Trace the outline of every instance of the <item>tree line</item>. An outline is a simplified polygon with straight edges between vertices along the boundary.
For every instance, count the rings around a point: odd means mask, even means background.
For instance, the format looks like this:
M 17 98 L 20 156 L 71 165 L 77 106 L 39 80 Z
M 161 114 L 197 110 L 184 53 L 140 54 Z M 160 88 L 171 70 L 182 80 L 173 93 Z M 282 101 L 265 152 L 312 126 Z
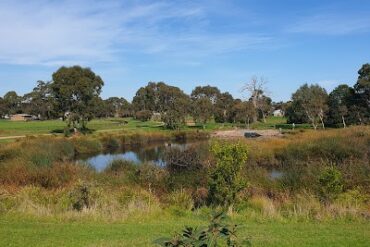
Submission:
M 187 119 L 191 116 L 195 123 L 204 126 L 212 120 L 218 123 L 242 123 L 248 126 L 251 122 L 266 121 L 267 116 L 277 109 L 284 113 L 287 118 L 288 123 L 310 123 L 315 129 L 321 126 L 325 129 L 325 125 L 346 127 L 351 124 L 367 124 L 370 120 L 370 64 L 364 64 L 358 72 L 358 79 L 352 88 L 345 84 L 340 85 L 328 94 L 325 89 L 316 84 L 309 85 L 305 84 L 294 93 L 290 101 L 274 103 L 267 94 L 266 79 L 254 77 L 241 89 L 248 95 L 245 100 L 235 99 L 229 92 L 221 92 L 217 87 L 209 86 L 196 86 L 189 95 L 183 92 L 180 88 L 169 85 L 164 82 L 150 82 L 145 86 L 138 89 L 131 103 L 122 97 L 111 97 L 103 100 L 100 95 L 104 83 L 101 77 L 95 74 L 91 69 L 78 66 L 68 67 L 62 67 L 52 74 L 52 80 L 47 82 L 38 80 L 36 87 L 30 92 L 20 97 L 14 90 L 7 93 L 0 99 L 0 116 L 4 117 L 19 113 L 25 113 L 37 116 L 42 120 L 61 118 L 66 121 L 69 127 L 86 128 L 87 122 L 94 118 L 119 117 L 133 117 L 139 120 L 144 121 L 155 119 L 163 122 L 167 128 L 177 129 L 186 124 Z

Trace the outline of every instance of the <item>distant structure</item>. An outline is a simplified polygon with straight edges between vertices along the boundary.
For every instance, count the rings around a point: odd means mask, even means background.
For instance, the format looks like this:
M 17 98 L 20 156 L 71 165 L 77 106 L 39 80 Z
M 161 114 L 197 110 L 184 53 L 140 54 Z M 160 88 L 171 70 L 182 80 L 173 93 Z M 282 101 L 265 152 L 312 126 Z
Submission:
M 156 121 L 157 122 L 161 121 L 161 113 L 157 112 L 154 112 L 151 118 L 151 121 Z
M 35 116 L 27 114 L 14 114 L 16 115 L 11 115 L 10 118 L 11 121 L 28 121 L 35 120 L 36 118 Z
M 284 112 L 280 109 L 277 109 L 273 111 L 273 116 L 276 117 L 283 117 L 284 116 Z

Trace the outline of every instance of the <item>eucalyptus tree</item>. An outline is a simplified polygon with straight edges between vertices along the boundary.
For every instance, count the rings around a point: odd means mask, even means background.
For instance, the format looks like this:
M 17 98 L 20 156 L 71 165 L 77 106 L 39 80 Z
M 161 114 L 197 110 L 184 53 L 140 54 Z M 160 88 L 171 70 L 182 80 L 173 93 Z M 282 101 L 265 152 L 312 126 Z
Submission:
M 215 87 L 207 85 L 208 86 L 198 86 L 192 91 L 191 96 L 192 103 L 191 114 L 195 122 L 202 124 L 203 128 L 205 128 L 206 123 L 210 121 L 215 115 L 217 101 L 221 94 L 219 88 Z
M 358 79 L 355 85 L 354 86 L 354 96 L 358 121 L 361 123 L 369 123 L 370 121 L 370 64 L 368 63 L 362 66 L 358 72 Z
M 141 88 L 137 91 L 132 103 L 133 109 L 137 112 L 149 111 L 153 113 L 155 112 L 160 113 L 162 120 L 167 128 L 173 129 L 178 128 L 185 123 L 186 117 L 188 113 L 190 105 L 189 97 L 180 89 L 177 87 L 168 85 L 163 82 L 149 82 L 147 86 Z
M 14 114 L 22 112 L 21 111 L 21 107 L 22 97 L 18 95 L 15 91 L 9 91 L 4 95 L 3 100 L 5 108 L 5 114 L 10 115 Z
M 327 122 L 330 124 L 334 125 L 339 123 L 343 123 L 342 124 L 344 128 L 347 126 L 348 120 L 347 122 L 347 118 L 349 115 L 349 110 L 351 106 L 351 102 L 353 98 L 354 92 L 353 88 L 352 88 L 345 84 L 343 84 L 338 86 L 329 94 L 328 101 L 328 108 L 329 108 L 327 116 Z
M 63 118 L 68 120 L 68 126 L 85 128 L 88 121 L 92 119 L 94 110 L 94 106 L 101 92 L 104 83 L 100 76 L 96 75 L 90 68 L 84 68 L 80 66 L 66 67 L 63 66 L 53 73 L 52 78 L 52 83 L 50 84 L 51 90 L 56 102 L 58 112 Z
M 51 91 L 50 82 L 46 82 L 39 79 L 35 88 L 30 93 L 23 95 L 23 102 L 22 107 L 24 111 L 30 114 L 38 116 L 42 119 L 52 119 L 55 115 L 54 109 L 55 107 L 55 102 Z
M 305 84 L 299 88 L 292 96 L 292 103 L 299 105 L 311 123 L 315 131 L 321 121 L 322 128 L 325 128 L 324 119 L 325 112 L 327 111 L 328 107 L 327 103 L 328 97 L 327 93 L 325 89 L 316 84 L 312 85 Z

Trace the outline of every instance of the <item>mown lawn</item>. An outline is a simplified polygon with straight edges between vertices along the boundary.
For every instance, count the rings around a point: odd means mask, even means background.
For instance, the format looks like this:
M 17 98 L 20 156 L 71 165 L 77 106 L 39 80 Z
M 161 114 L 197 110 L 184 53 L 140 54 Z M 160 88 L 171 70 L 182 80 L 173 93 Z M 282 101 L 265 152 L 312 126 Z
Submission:
M 164 216 L 164 218 L 123 223 L 119 223 L 79 222 L 60 222 L 53 220 L 43 220 L 15 218 L 7 216 L 0 218 L 0 246 L 152 246 L 152 241 L 158 237 L 167 236 L 175 231 L 181 230 L 184 225 L 203 225 L 207 223 L 196 216 L 178 218 L 174 217 Z M 343 247 L 361 247 L 370 246 L 370 222 L 366 223 L 292 223 L 270 222 L 263 223 L 251 222 L 238 222 L 244 224 L 240 231 L 240 235 L 251 237 L 252 246 L 261 246 L 282 247 L 286 246 L 315 247 L 326 247 L 330 246 Z
M 0 120 L 0 137 L 32 135 L 49 134 L 61 134 L 66 126 L 66 123 L 60 120 L 34 121 L 25 122 L 21 121 L 18 122 L 6 120 Z M 122 130 L 131 131 L 170 131 L 163 127 L 163 123 L 151 121 L 143 122 L 129 118 L 108 118 L 106 119 L 94 119 L 88 123 L 88 127 L 93 133 L 102 132 L 118 131 Z M 290 124 L 286 124 L 286 119 L 283 117 L 270 117 L 266 119 L 266 123 L 260 122 L 253 123 L 250 127 L 253 129 L 276 129 L 280 128 L 285 129 L 289 129 L 293 128 Z M 205 125 L 205 130 L 210 131 L 220 129 L 228 129 L 236 127 L 230 123 L 221 124 L 213 121 L 211 121 Z M 202 130 L 204 126 L 196 125 L 197 126 L 191 125 L 182 128 L 182 130 Z M 309 124 L 296 124 L 296 129 L 307 128 L 311 128 Z M 236 126 L 242 128 L 247 127 L 243 124 L 237 124 Z
M 31 135 L 48 134 L 54 134 L 63 133 L 64 128 L 66 127 L 66 123 L 60 120 L 36 121 L 31 121 L 27 122 L 19 121 L 20 122 L 5 120 L 0 120 L 0 137 L 11 136 Z M 149 121 L 147 122 L 142 122 L 131 119 L 113 118 L 106 119 L 97 119 L 93 120 L 88 123 L 88 128 L 94 131 L 123 130 L 125 129 L 130 130 L 134 129 L 151 130 L 157 130 L 161 128 L 161 124 L 159 123 Z
M 61 134 L 66 126 L 66 123 L 60 120 L 34 121 L 25 122 L 23 121 L 15 122 L 17 121 L 0 120 L 0 137 L 29 135 L 52 134 Z M 163 123 L 151 121 L 143 122 L 129 118 L 108 118 L 106 119 L 95 119 L 89 122 L 87 127 L 94 133 L 98 132 L 117 131 L 123 130 L 130 131 L 170 131 L 163 127 Z M 231 126 L 231 124 L 222 125 L 217 123 L 211 122 L 206 125 L 206 130 L 212 130 L 225 127 L 226 128 Z M 182 129 L 185 130 L 193 130 L 202 129 L 202 126 L 189 126 Z

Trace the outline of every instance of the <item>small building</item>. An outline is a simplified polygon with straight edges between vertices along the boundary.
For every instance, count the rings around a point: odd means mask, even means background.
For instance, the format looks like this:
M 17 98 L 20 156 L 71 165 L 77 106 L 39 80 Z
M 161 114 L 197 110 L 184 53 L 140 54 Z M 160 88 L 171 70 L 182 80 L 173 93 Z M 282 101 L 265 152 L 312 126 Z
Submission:
M 284 112 L 280 109 L 277 109 L 273 111 L 273 116 L 276 117 L 283 117 L 284 116 Z
M 11 121 L 30 121 L 35 119 L 35 117 L 31 115 L 27 114 L 14 114 L 16 115 L 11 115 L 10 118 Z

